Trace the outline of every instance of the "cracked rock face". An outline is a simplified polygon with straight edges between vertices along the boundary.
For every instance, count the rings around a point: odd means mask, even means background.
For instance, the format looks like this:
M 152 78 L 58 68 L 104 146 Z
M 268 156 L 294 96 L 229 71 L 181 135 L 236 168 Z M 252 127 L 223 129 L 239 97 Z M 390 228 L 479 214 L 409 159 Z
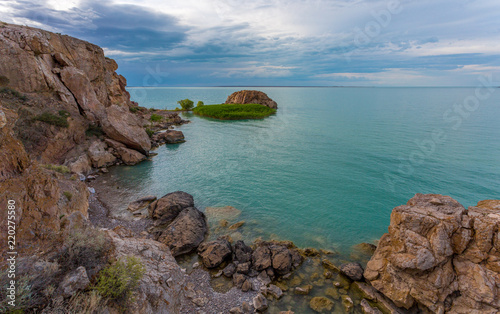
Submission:
M 500 201 L 482 201 L 475 207 L 471 207 L 467 210 L 451 197 L 433 194 L 416 194 L 407 204 L 393 209 L 388 233 L 383 236 L 364 273 L 365 278 L 377 289 L 383 293 L 399 306 L 409 308 L 416 304 L 420 304 L 435 312 L 472 313 L 472 312 L 495 313 L 500 309 L 500 240 L 498 230 L 500 226 Z

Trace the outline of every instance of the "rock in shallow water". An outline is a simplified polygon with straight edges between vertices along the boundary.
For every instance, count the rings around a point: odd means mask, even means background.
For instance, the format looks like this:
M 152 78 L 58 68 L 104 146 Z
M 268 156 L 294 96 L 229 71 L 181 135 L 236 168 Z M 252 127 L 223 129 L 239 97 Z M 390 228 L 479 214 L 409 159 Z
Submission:
M 204 265 L 208 268 L 214 268 L 218 266 L 223 262 L 230 257 L 232 252 L 230 243 L 224 239 L 219 239 L 214 241 L 203 243 L 198 247 L 198 253 L 201 257 Z
M 363 279 L 363 273 L 364 271 L 362 267 L 359 263 L 353 262 L 354 263 L 349 263 L 341 265 L 340 267 L 340 271 L 352 280 L 355 281 L 359 281 Z

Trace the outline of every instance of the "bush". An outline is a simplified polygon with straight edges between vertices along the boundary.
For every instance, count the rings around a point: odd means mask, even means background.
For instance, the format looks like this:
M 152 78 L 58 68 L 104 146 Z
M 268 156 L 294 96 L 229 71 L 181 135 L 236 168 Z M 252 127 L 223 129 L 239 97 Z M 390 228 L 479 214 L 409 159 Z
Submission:
M 275 113 L 277 110 L 258 104 L 222 104 L 218 105 L 210 105 L 198 107 L 193 110 L 193 113 L 202 116 L 225 120 L 257 119 L 264 118 Z
M 140 109 L 139 107 L 129 107 L 129 111 L 133 113 L 135 113 L 141 110 Z
M 118 301 L 127 301 L 130 297 L 133 291 L 138 285 L 145 272 L 145 269 L 137 258 L 131 256 L 123 258 L 102 270 L 99 274 L 95 288 L 102 297 Z
M 43 122 L 60 127 L 68 128 L 69 124 L 67 120 L 67 117 L 59 115 L 55 115 L 51 113 L 47 112 L 45 112 L 40 115 L 34 117 L 34 120 Z
M 192 110 L 194 106 L 194 102 L 188 99 L 183 99 L 185 100 L 180 100 L 177 102 L 181 107 L 184 110 Z
M 199 107 L 204 106 L 204 102 L 202 101 L 198 101 L 197 106 L 195 107 Z
M 66 118 L 70 116 L 70 113 L 68 111 L 64 110 L 59 110 L 58 112 L 59 116 L 64 117 Z
M 71 201 L 72 200 L 72 196 L 73 196 L 71 192 L 67 191 L 65 191 L 64 193 L 63 191 L 63 195 L 69 200 L 67 201 Z
M 12 95 L 13 96 L 18 98 L 23 101 L 27 100 L 27 97 L 21 93 L 13 89 L 6 87 L 4 87 L 0 89 L 0 94 Z M 5 77 L 5 79 L 6 79 L 8 80 L 9 79 Z
M 89 126 L 85 133 L 87 137 L 91 137 L 94 136 L 99 137 L 105 134 L 104 133 L 104 132 L 100 126 L 94 125 L 89 125 Z
M 145 129 L 145 130 L 149 137 L 151 138 L 155 132 L 152 130 L 148 128 Z
M 45 164 L 41 166 L 49 170 L 51 170 L 64 174 L 70 173 L 70 171 L 68 167 L 66 166 L 60 165 L 46 164 Z
M 160 115 L 156 114 L 152 114 L 150 118 L 150 121 L 154 122 L 158 122 L 162 120 L 164 118 Z

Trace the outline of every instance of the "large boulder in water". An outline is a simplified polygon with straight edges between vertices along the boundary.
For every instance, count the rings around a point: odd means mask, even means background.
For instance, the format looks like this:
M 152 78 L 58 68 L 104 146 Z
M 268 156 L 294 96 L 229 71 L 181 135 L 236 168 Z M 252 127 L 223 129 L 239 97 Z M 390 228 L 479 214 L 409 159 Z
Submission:
M 277 109 L 278 107 L 277 103 L 267 96 L 264 92 L 253 90 L 244 90 L 235 92 L 228 97 L 225 103 L 228 104 L 260 104 L 268 107 L 273 109 Z

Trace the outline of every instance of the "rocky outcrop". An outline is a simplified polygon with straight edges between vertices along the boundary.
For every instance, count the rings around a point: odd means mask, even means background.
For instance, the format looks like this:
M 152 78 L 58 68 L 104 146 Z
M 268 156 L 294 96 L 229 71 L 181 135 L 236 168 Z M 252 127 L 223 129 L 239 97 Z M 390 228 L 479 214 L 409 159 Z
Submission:
M 181 191 L 177 191 L 169 193 L 157 200 L 150 204 L 148 208 L 149 216 L 154 219 L 156 225 L 164 224 L 168 225 L 176 218 L 181 211 L 190 207 L 194 207 L 194 198 L 189 194 L 185 192 Z
M 500 201 L 484 201 L 467 210 L 458 202 L 447 196 L 431 194 L 427 195 L 417 194 L 405 205 L 397 207 L 392 211 L 389 232 L 383 236 L 364 273 L 365 278 L 377 289 L 401 307 L 409 308 L 416 304 L 425 307 L 434 312 L 467 313 L 497 313 L 500 309 L 500 243 L 499 238 L 500 216 Z
M 253 90 L 244 90 L 232 93 L 227 99 L 225 103 L 228 104 L 260 104 L 268 107 L 273 109 L 277 109 L 278 107 L 277 103 L 267 96 L 264 92 Z
M 6 24 L 0 28 L 0 76 L 7 87 L 28 95 L 27 99 L 9 104 L 10 107 L 22 112 L 13 129 L 24 144 L 29 154 L 45 163 L 63 163 L 72 158 L 78 158 L 88 146 L 86 132 L 89 127 L 101 130 L 109 137 L 145 155 L 151 148 L 151 142 L 143 126 L 142 120 L 129 111 L 131 104 L 129 93 L 125 90 L 126 80 L 115 72 L 118 66 L 114 60 L 105 57 L 103 51 L 100 47 L 78 39 L 29 27 Z M 61 115 L 68 123 L 68 127 L 60 127 L 41 122 L 34 122 L 35 118 L 43 113 L 55 116 Z
M 230 243 L 225 239 L 217 239 L 219 240 L 202 243 L 198 248 L 198 253 L 202 259 L 204 265 L 208 268 L 214 268 L 218 266 L 231 256 L 232 251 Z
M 112 231 L 106 231 L 114 247 L 115 247 L 114 254 L 116 258 L 131 256 L 138 258 L 145 269 L 145 273 L 140 282 L 135 294 L 135 301 L 127 306 L 127 313 L 178 313 L 182 297 L 183 286 L 185 278 L 183 273 L 173 257 L 169 249 L 166 245 L 150 239 L 122 238 Z
M 185 142 L 184 134 L 180 131 L 172 130 L 165 130 L 167 131 L 155 133 L 152 138 L 153 142 L 154 142 L 158 145 L 167 144 L 176 144 Z

